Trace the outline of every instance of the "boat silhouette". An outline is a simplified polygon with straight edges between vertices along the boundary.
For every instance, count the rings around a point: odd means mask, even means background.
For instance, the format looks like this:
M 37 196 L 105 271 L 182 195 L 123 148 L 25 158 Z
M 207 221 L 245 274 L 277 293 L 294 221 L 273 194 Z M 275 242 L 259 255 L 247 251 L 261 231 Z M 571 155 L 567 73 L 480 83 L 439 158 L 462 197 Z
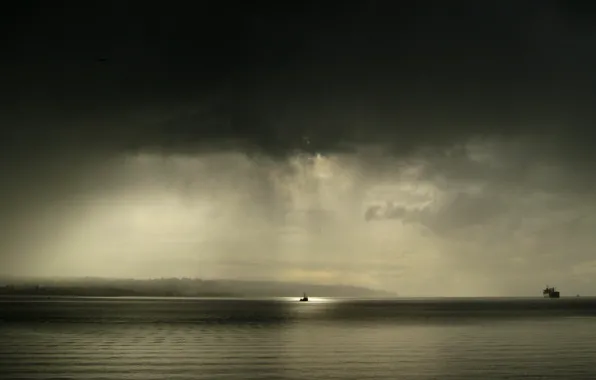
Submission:
M 543 296 L 546 298 L 560 298 L 560 292 L 555 289 L 555 287 L 550 287 L 547 285 L 545 289 L 543 291 Z
M 306 294 L 307 293 L 304 293 L 302 298 L 299 299 L 300 302 L 305 302 L 309 300 Z

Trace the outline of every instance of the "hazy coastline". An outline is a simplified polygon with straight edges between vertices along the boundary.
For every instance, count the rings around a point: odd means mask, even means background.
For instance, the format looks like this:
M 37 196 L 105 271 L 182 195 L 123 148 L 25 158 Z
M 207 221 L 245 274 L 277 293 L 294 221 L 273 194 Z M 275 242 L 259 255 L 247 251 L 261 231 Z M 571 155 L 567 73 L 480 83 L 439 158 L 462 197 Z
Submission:
M 238 280 L 221 279 L 215 280 L 207 280 L 195 278 L 166 278 L 144 279 L 100 278 L 91 277 L 77 278 L 35 278 L 13 277 L 0 277 L 0 296 L 22 296 L 34 295 L 57 296 L 95 296 L 102 297 L 106 296 L 189 297 L 275 297 L 298 296 L 305 292 L 314 296 L 329 297 L 388 297 L 397 295 L 387 292 L 361 287 L 342 285 L 326 285 L 289 282 Z

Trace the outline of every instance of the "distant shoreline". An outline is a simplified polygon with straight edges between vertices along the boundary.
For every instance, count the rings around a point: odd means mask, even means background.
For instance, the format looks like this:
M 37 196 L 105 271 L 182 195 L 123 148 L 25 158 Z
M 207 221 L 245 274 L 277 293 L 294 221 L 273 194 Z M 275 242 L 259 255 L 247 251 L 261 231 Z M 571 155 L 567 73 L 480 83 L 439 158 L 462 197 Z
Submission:
M 171 292 L 159 293 L 143 293 L 127 291 L 94 289 L 77 290 L 73 289 L 50 289 L 52 288 L 39 291 L 32 289 L 21 289 L 14 291 L 4 291 L 0 288 L 0 297 L 81 297 L 163 297 L 204 297 L 215 298 L 219 297 L 242 298 L 240 295 L 226 293 L 184 294 L 184 295 Z
M 341 285 L 321 285 L 272 281 L 208 280 L 185 278 L 170 278 L 145 280 L 133 279 L 77 278 L 63 279 L 32 279 L 6 278 L 0 280 L 0 297 L 4 296 L 77 297 L 181 297 L 226 298 L 298 297 L 304 292 L 313 297 L 355 297 L 360 298 L 383 297 L 395 297 L 395 294 L 360 287 Z

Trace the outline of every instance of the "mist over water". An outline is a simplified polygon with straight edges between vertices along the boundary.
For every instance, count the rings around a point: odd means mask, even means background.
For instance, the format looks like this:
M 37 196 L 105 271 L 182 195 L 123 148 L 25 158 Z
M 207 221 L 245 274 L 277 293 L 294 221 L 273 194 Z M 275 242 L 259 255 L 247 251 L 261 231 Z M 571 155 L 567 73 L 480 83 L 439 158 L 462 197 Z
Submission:
M 590 233 L 594 220 L 589 211 L 595 206 L 569 183 L 549 185 L 550 178 L 563 175 L 565 167 L 548 166 L 536 158 L 521 171 L 517 161 L 508 161 L 514 154 L 523 154 L 549 142 L 508 141 L 495 139 L 474 140 L 448 149 L 421 149 L 396 157 L 380 146 L 361 146 L 349 152 L 326 153 L 298 153 L 283 157 L 227 151 L 196 154 L 180 154 L 151 151 L 116 155 L 93 166 L 74 183 L 30 209 L 30 218 L 4 243 L 11 274 L 52 276 L 155 277 L 186 277 L 300 281 L 321 284 L 346 284 L 382 289 L 408 296 L 492 296 L 536 294 L 545 283 L 557 284 L 565 294 L 591 294 L 590 276 L 593 265 L 586 249 L 594 242 Z

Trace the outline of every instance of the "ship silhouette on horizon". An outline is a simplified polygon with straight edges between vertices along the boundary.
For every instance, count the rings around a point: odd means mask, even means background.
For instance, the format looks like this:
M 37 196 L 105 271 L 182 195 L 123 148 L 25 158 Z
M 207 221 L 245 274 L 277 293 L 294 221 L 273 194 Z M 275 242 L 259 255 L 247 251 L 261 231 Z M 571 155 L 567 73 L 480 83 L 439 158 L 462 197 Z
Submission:
M 555 289 L 557 288 L 553 287 L 549 287 L 548 284 L 545 289 L 543 291 L 543 296 L 546 298 L 560 298 L 560 292 Z

